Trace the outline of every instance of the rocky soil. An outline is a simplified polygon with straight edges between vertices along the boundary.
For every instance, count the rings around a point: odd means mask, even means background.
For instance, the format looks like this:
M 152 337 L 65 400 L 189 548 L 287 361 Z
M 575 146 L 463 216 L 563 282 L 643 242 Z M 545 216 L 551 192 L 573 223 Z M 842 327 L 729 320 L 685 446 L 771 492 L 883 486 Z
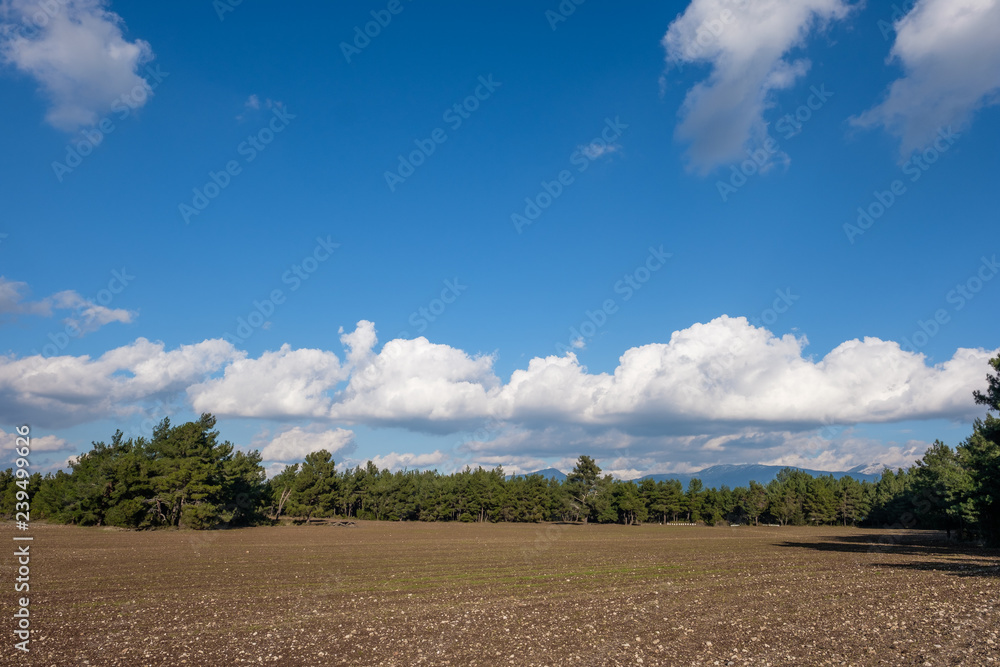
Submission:
M 186 531 L 131 532 L 33 524 L 30 603 L 33 637 L 27 657 L 14 649 L 13 632 L 5 631 L 0 663 L 40 665 L 601 665 L 918 665 L 1000 665 L 998 553 L 945 542 L 938 534 L 833 528 L 413 524 L 359 522 L 354 526 L 288 526 L 198 533 Z M 0 558 L 0 576 L 13 591 L 15 558 Z M 4 524 L 0 537 L 11 544 L 12 526 Z

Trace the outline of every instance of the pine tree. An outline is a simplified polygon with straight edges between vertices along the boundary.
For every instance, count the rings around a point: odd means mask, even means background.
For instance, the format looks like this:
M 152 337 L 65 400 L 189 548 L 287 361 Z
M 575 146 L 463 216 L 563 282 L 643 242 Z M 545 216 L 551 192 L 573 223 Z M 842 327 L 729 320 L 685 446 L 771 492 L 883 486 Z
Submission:
M 578 461 L 572 472 L 567 477 L 565 485 L 571 500 L 573 510 L 578 521 L 581 517 L 585 523 L 594 509 L 594 503 L 597 495 L 599 477 L 601 469 L 591 457 L 584 455 L 579 457 Z

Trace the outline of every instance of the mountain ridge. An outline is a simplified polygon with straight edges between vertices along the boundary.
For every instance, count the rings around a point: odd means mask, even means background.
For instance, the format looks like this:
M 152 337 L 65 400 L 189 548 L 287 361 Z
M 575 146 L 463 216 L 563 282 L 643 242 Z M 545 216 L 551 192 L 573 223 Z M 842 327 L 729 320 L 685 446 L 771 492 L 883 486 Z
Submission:
M 866 465 L 862 464 L 845 471 L 822 471 L 792 466 L 781 466 L 757 464 L 722 464 L 711 466 L 692 473 L 664 473 L 647 475 L 627 481 L 640 483 L 644 480 L 662 481 L 676 479 L 686 486 L 691 479 L 699 479 L 706 488 L 718 488 L 724 485 L 729 487 L 746 486 L 752 481 L 765 485 L 775 478 L 780 470 L 787 468 L 804 472 L 815 477 L 831 475 L 836 479 L 849 476 L 861 481 L 877 482 L 881 477 L 881 471 L 888 467 L 880 463 Z M 541 475 L 543 478 L 565 481 L 567 474 L 555 468 L 548 468 L 516 476 Z

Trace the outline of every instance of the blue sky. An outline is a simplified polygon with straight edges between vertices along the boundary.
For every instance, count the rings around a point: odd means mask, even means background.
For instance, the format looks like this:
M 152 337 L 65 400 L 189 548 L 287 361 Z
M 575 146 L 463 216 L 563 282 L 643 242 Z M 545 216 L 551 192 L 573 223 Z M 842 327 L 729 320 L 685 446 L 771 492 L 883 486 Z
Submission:
M 716 463 L 779 463 L 833 470 L 878 462 L 905 466 L 937 437 L 957 444 L 980 411 L 971 401 L 997 348 L 996 214 L 1000 1 L 922 0 L 894 9 L 839 0 L 646 2 L 316 3 L 294 8 L 274 3 L 176 3 L 4 0 L 0 89 L 5 149 L 0 160 L 0 337 L 0 431 L 32 424 L 38 469 L 54 469 L 118 428 L 139 436 L 166 413 L 177 422 L 210 410 L 225 438 L 262 451 L 272 470 L 324 446 L 346 465 L 370 459 L 390 468 L 502 464 L 510 472 L 569 465 L 585 452 L 615 474 L 695 470 Z

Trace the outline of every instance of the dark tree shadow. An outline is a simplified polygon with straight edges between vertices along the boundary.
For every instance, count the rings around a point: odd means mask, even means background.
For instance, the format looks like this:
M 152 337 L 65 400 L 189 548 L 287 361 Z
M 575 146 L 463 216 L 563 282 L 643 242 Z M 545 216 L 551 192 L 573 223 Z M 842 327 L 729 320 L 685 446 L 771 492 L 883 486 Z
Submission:
M 918 562 L 889 564 L 880 566 L 916 571 L 926 571 L 943 572 L 954 576 L 965 577 L 985 577 L 1000 578 L 1000 564 L 995 561 L 980 561 L 976 563 L 930 562 Z
M 984 548 L 972 543 L 949 540 L 943 532 L 921 531 L 896 532 L 891 530 L 846 536 L 832 536 L 818 541 L 806 542 L 785 541 L 777 545 L 781 547 L 844 553 L 867 553 L 922 559 L 909 562 L 872 562 L 871 567 L 904 569 L 916 571 L 937 571 L 964 577 L 1000 577 L 1000 550 Z M 950 557 L 965 557 L 972 560 L 961 562 L 945 560 L 931 560 Z

